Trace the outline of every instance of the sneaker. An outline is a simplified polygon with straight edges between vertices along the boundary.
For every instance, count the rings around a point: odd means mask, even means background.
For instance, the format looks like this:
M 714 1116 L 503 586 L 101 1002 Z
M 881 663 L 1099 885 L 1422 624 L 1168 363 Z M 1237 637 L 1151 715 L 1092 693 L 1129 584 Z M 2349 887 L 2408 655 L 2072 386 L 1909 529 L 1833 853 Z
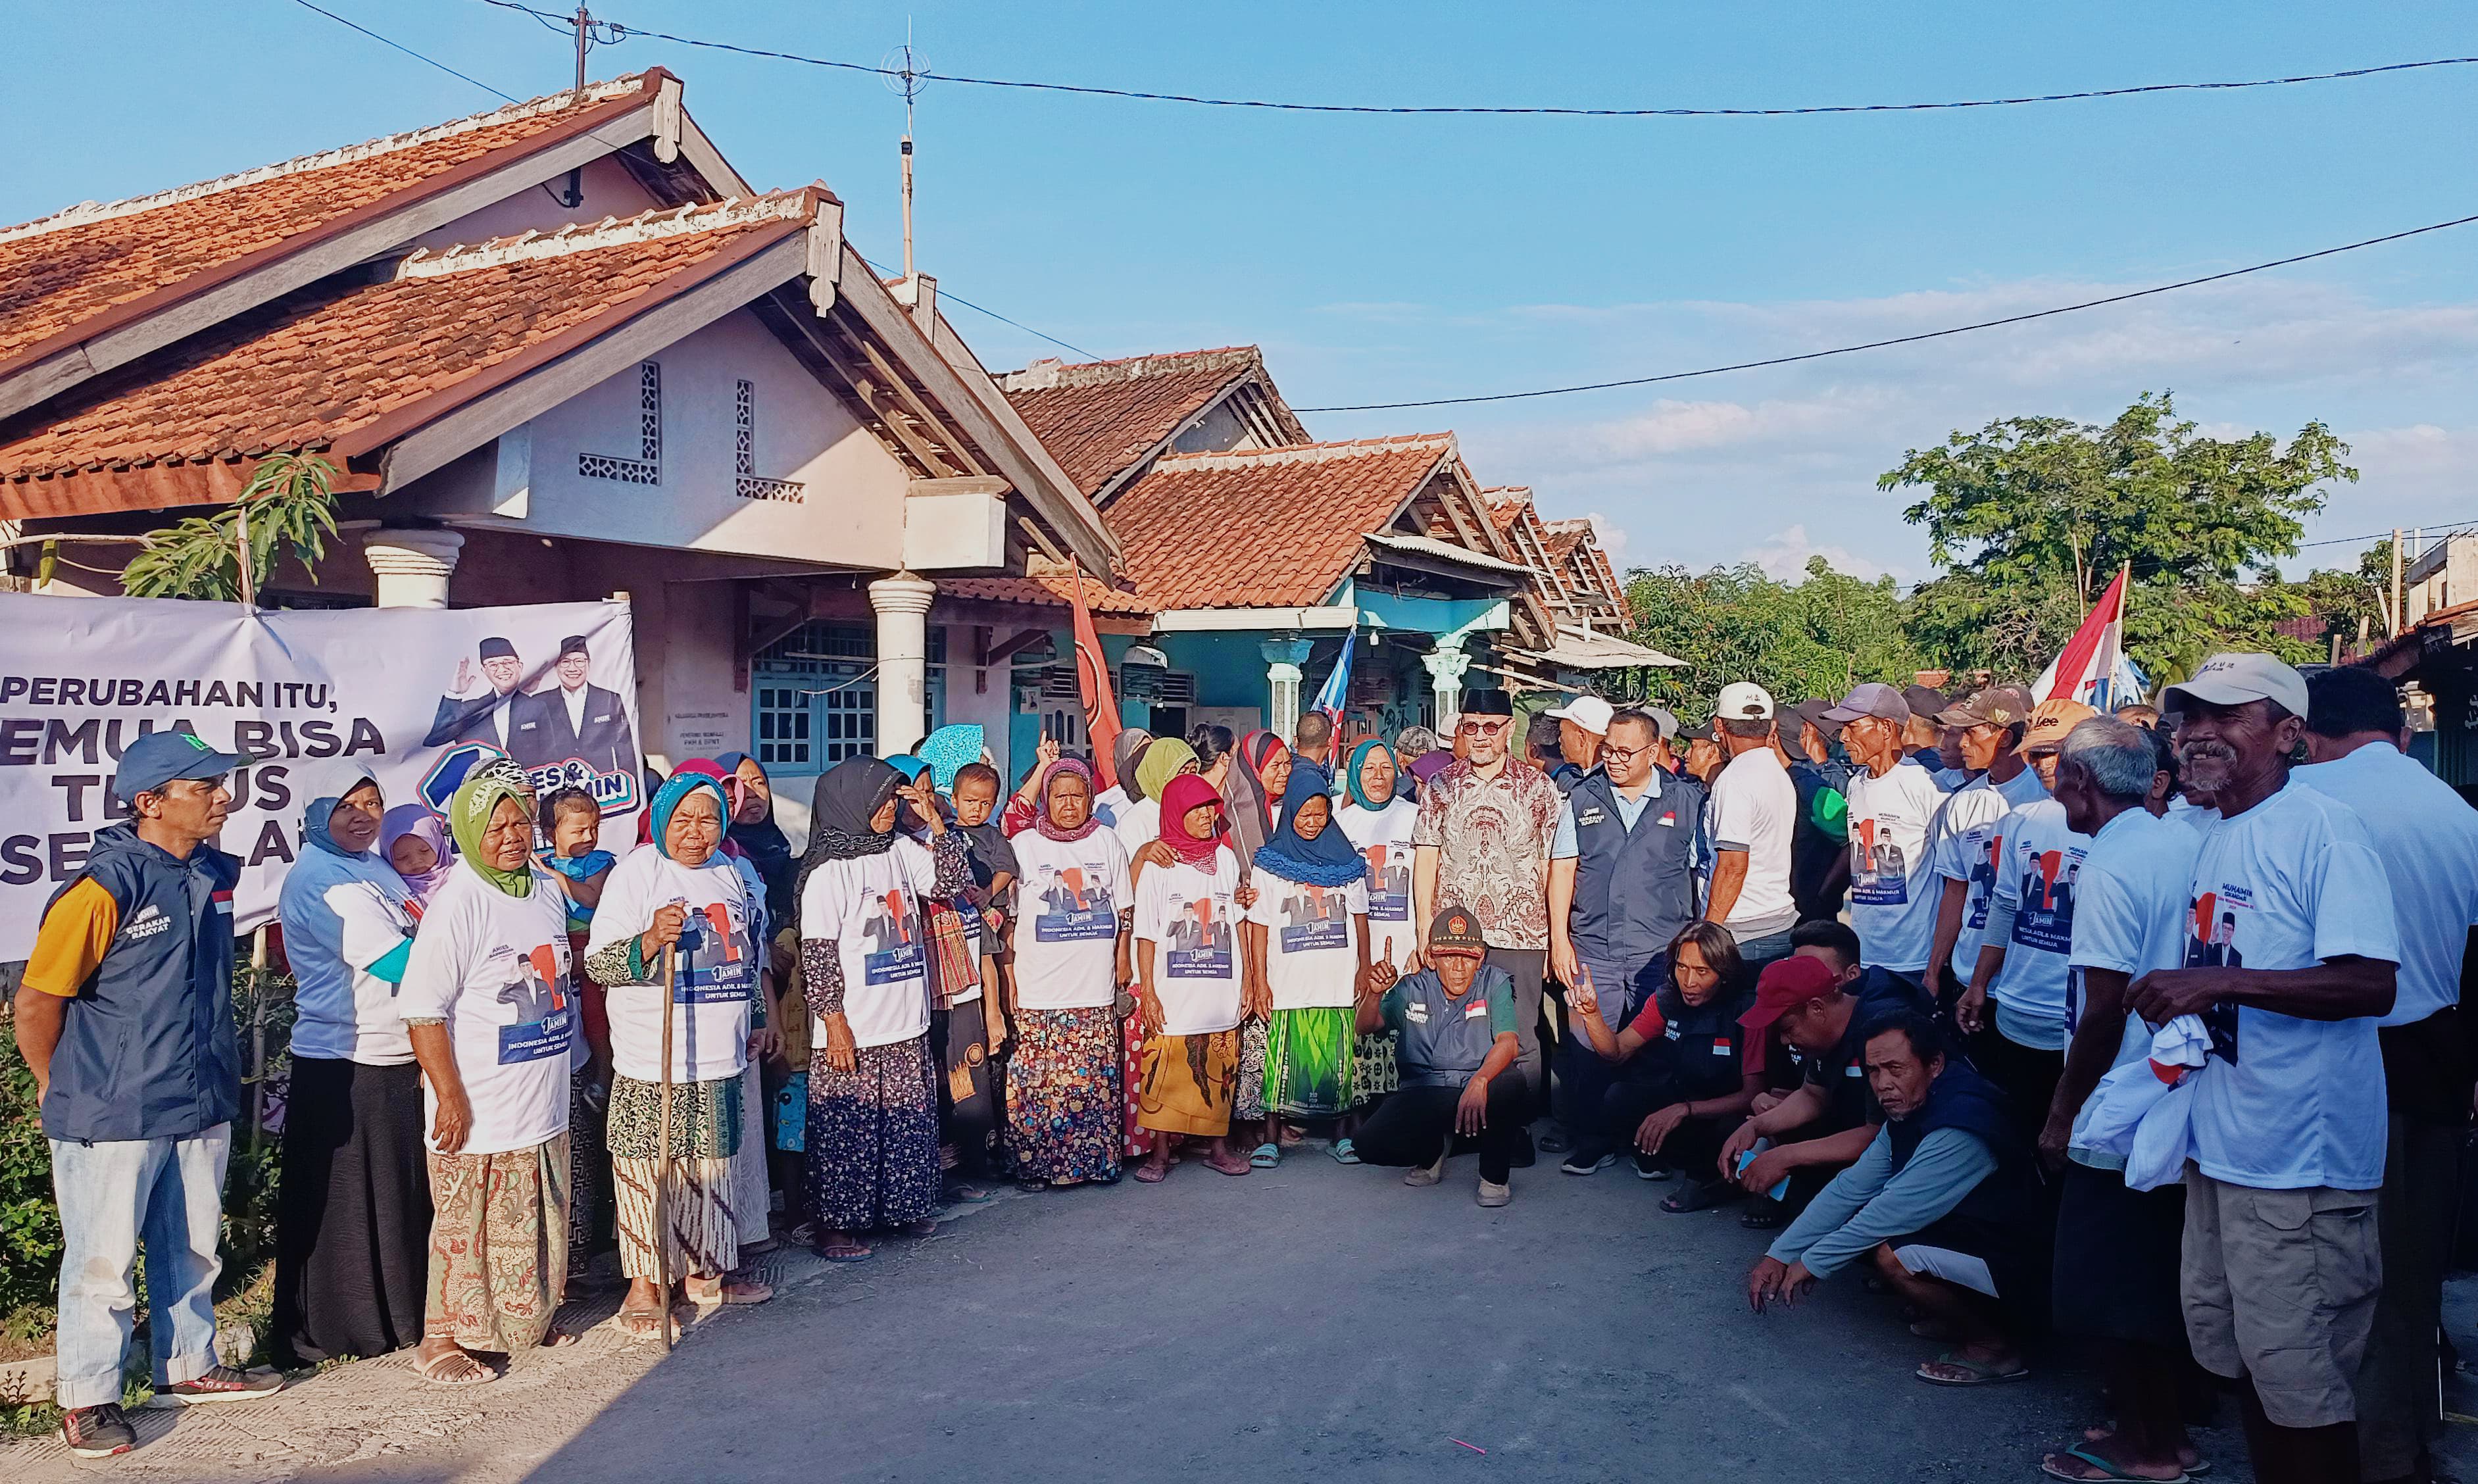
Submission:
M 1431 1165 L 1414 1168 L 1403 1176 L 1403 1185 L 1414 1187 L 1428 1187 L 1439 1183 L 1451 1148 L 1442 1152 Z
M 111 1456 L 130 1450 L 136 1444 L 135 1432 L 119 1403 L 103 1404 L 68 1410 L 63 1414 L 61 1428 L 64 1443 L 79 1457 L 95 1458 Z
M 1634 1172 L 1639 1179 L 1653 1182 L 1669 1180 L 1675 1176 L 1676 1171 L 1653 1157 L 1637 1152 L 1633 1158 Z
M 1567 1158 L 1560 1166 L 1560 1171 L 1568 1175 L 1588 1176 L 1614 1164 L 1617 1157 L 1614 1152 L 1605 1152 L 1596 1156 L 1586 1151 L 1578 1150 Z
M 149 1406 L 159 1408 L 252 1400 L 266 1397 L 282 1390 L 285 1383 L 281 1373 L 270 1369 L 245 1371 L 219 1364 L 194 1380 L 158 1388 Z
M 1484 1208 L 1504 1207 L 1511 1202 L 1510 1185 L 1481 1179 L 1479 1183 L 1476 1199 L 1478 1204 Z

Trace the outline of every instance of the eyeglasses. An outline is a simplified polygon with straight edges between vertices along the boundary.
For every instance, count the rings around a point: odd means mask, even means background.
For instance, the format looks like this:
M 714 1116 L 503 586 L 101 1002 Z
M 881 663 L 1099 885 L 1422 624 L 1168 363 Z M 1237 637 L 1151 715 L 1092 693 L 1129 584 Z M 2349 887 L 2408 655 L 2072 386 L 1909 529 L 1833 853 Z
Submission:
M 1486 737 L 1493 737 L 1504 732 L 1511 726 L 1510 720 L 1484 721 L 1465 718 L 1457 722 L 1457 731 L 1463 734 Z
M 1604 742 L 1602 749 L 1603 758 L 1630 765 L 1634 759 L 1655 751 L 1658 743 L 1651 743 L 1641 747 L 1626 748 Z

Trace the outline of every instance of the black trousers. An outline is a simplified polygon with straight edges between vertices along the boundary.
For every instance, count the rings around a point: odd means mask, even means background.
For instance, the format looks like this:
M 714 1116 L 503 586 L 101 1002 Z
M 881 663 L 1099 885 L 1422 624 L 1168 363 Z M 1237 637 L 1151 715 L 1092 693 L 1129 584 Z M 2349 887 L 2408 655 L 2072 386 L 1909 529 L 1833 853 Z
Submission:
M 1418 1167 L 1433 1164 L 1454 1135 L 1455 1112 L 1463 1092 L 1460 1088 L 1404 1087 L 1388 1095 L 1361 1124 L 1354 1136 L 1354 1147 L 1364 1163 L 1382 1166 Z M 1501 1075 L 1488 1084 L 1486 1125 L 1478 1140 L 1482 1179 L 1503 1185 L 1509 1177 L 1512 1160 L 1523 1141 L 1529 1119 L 1529 1098 L 1520 1076 Z
M 1632 1153 L 1636 1130 L 1647 1116 L 1667 1106 L 1699 1099 L 1683 1091 L 1669 1076 L 1620 1080 L 1607 1088 L 1602 1101 L 1600 1119 L 1578 1149 L 1594 1157 L 1606 1152 Z M 1716 1162 L 1722 1145 L 1745 1116 L 1741 1114 L 1723 1119 L 1688 1118 L 1674 1129 L 1656 1157 L 1658 1163 L 1702 1183 L 1719 1178 Z

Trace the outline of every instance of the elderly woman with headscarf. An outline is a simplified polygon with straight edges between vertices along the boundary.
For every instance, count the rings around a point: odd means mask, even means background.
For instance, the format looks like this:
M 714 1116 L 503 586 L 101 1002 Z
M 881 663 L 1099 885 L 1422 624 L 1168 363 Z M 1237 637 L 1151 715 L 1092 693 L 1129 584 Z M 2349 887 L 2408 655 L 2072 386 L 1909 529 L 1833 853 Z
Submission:
M 414 802 L 389 809 L 383 817 L 377 846 L 378 854 L 398 876 L 408 899 L 409 909 L 417 922 L 430 900 L 450 877 L 455 864 L 443 822 L 425 803 Z
M 1239 1024 L 1249 967 L 1239 918 L 1239 861 L 1222 838 L 1224 804 L 1212 786 L 1191 773 L 1171 777 L 1163 791 L 1161 831 L 1155 845 L 1169 856 L 1136 883 L 1134 935 L 1140 1025 L 1145 1035 L 1135 1085 L 1139 1122 L 1155 1137 L 1137 1179 L 1152 1184 L 1168 1176 L 1173 1147 L 1183 1138 L 1211 1140 L 1204 1164 L 1223 1174 L 1245 1175 L 1251 1165 L 1229 1146 L 1230 1117 L 1239 1059 Z
M 381 1354 L 419 1342 L 431 1205 L 422 1141 L 421 1077 L 399 1010 L 397 992 L 411 954 L 414 923 L 406 883 L 371 849 L 381 834 L 383 796 L 375 778 L 356 764 L 335 764 L 305 781 L 304 849 L 286 876 L 278 903 L 287 954 L 298 988 L 278 1215 L 273 1346 L 301 1363 Z
M 1409 970 L 1419 943 L 1412 917 L 1412 881 L 1415 851 L 1410 842 L 1419 808 L 1402 792 L 1406 780 L 1395 753 L 1383 742 L 1373 740 L 1360 742 L 1344 766 L 1345 799 L 1335 813 L 1335 823 L 1368 863 L 1370 958 L 1378 979 L 1388 982 Z M 1395 1091 L 1399 1084 L 1397 1036 L 1382 1027 L 1358 1039 L 1353 1092 L 1355 1103 L 1363 1107 Z
M 496 1379 L 472 1352 L 506 1353 L 573 1341 L 551 1328 L 567 1268 L 568 1135 L 570 1063 L 582 1054 L 564 895 L 533 861 L 535 803 L 521 768 L 504 759 L 475 766 L 449 801 L 448 823 L 463 855 L 430 904 L 406 966 L 397 999 L 424 1080 L 433 1217 L 418 1375 L 438 1385 L 472 1385 Z
M 1112 785 L 1096 792 L 1093 803 L 1093 815 L 1103 826 L 1115 829 L 1120 815 L 1141 796 L 1133 792 L 1135 770 L 1140 754 L 1155 740 L 1147 729 L 1129 727 L 1122 729 L 1113 740 L 1110 758 Z
M 1139 850 L 1158 837 L 1162 830 L 1163 792 L 1175 777 L 1201 771 L 1197 754 L 1188 743 L 1174 737 L 1154 740 L 1137 755 L 1130 791 L 1135 800 L 1121 813 L 1114 828 L 1132 864 Z
M 795 909 L 794 886 L 798 864 L 785 833 L 776 822 L 770 776 L 762 764 L 745 752 L 725 752 L 714 760 L 734 782 L 726 785 L 726 798 L 734 804 L 726 839 L 738 847 L 764 883 L 765 903 L 770 920 L 777 925 L 791 921 Z
M 934 1230 L 942 1181 L 934 1060 L 929 1046 L 930 996 L 922 901 L 959 893 L 971 880 L 962 838 L 947 825 L 926 776 L 910 786 L 884 761 L 853 757 L 821 775 L 814 796 L 811 837 L 799 891 L 803 978 L 813 1024 L 805 1143 L 818 1250 L 830 1261 L 857 1261 L 872 1255 L 861 1235 L 882 1227 L 923 1236 Z M 923 819 L 926 847 L 896 832 L 898 805 L 908 799 Z
M 1127 1121 L 1122 1012 L 1116 1009 L 1119 990 L 1131 977 L 1128 932 L 1132 908 L 1125 856 L 1116 836 L 1091 815 L 1093 774 L 1078 759 L 1058 759 L 1045 770 L 1034 825 L 1012 840 L 1021 873 L 1014 947 L 1014 1044 L 1006 1088 L 1009 1139 L 1020 1185 L 1027 1189 L 1118 1179 Z
M 1328 781 L 1321 768 L 1301 766 L 1289 773 L 1279 827 L 1252 860 L 1256 898 L 1248 910 L 1252 1008 L 1268 1024 L 1262 1095 L 1268 1119 L 1346 1119 L 1353 1105 L 1354 1012 L 1371 980 L 1366 862 L 1332 823 Z M 1280 1143 L 1297 1144 L 1302 1136 L 1294 1124 L 1260 1144 L 1251 1161 L 1262 1165 L 1278 1162 Z M 1343 1163 L 1356 1163 L 1345 1123 L 1338 1125 L 1332 1152 Z
M 660 1336 L 672 1296 L 659 1287 L 659 1273 L 679 1275 L 689 1299 L 702 1307 L 765 1301 L 772 1293 L 763 1282 L 735 1278 L 744 1221 L 762 1233 L 767 1213 L 738 1209 L 731 1166 L 760 1111 L 749 1107 L 743 1077 L 750 1057 L 771 1050 L 772 1033 L 763 1027 L 766 994 L 762 898 L 721 848 L 731 814 L 721 785 L 709 774 L 682 769 L 650 801 L 652 843 L 636 847 L 607 877 L 587 945 L 586 971 L 605 989 L 614 1070 L 605 1139 L 612 1158 L 621 1269 L 632 1286 L 619 1317 L 622 1330 L 641 1339 Z M 664 1084 L 670 1083 L 670 1143 L 659 1138 Z M 667 1017 L 670 1060 L 664 1065 Z

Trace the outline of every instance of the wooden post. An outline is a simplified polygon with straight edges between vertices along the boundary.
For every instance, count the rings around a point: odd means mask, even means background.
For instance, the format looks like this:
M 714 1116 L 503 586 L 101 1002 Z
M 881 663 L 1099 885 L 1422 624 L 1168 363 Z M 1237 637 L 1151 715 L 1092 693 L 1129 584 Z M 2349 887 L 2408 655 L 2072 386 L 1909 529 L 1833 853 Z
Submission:
M 265 1128 L 266 1043 L 266 968 L 268 957 L 268 929 L 263 924 L 253 932 L 252 953 L 251 1064 L 252 1105 L 251 1129 L 253 1145 L 263 1141 Z
M 653 1230 L 662 1318 L 661 1328 L 666 1351 L 673 1346 L 671 1277 L 669 1254 L 670 1241 L 668 1188 L 673 1175 L 670 1144 L 673 1079 L 671 1071 L 673 1043 L 674 996 L 677 946 L 673 943 L 665 945 L 663 961 L 663 1025 L 661 1039 L 661 1074 L 658 1119 L 658 1155 L 653 1208 Z
M 2406 626 L 2404 603 L 2404 564 L 2401 528 L 2393 528 L 2391 535 L 2390 559 L 2390 637 L 2397 638 Z

